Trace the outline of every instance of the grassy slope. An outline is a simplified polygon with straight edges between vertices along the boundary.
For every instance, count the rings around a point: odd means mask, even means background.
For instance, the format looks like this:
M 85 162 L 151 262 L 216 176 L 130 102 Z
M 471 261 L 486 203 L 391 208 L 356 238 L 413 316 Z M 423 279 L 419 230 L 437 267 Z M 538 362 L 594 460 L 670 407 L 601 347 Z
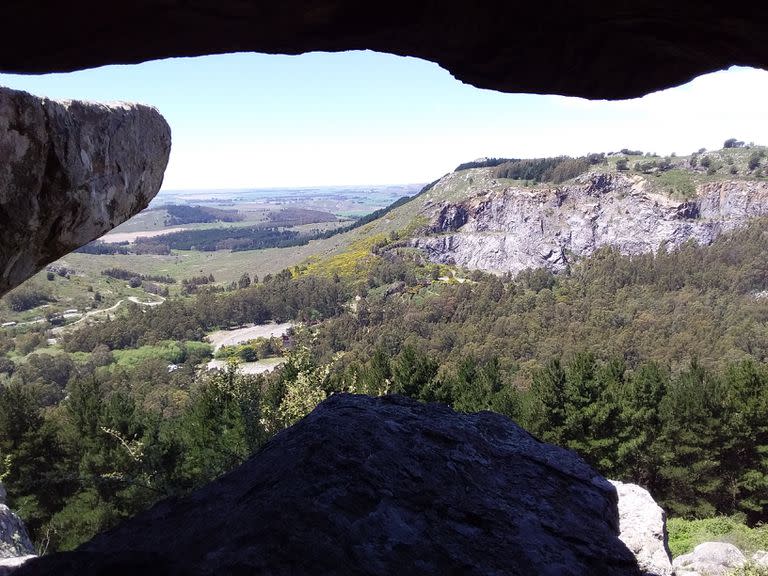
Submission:
M 720 541 L 732 543 L 749 556 L 758 550 L 768 550 L 768 526 L 758 526 L 750 529 L 740 517 L 715 517 L 695 520 L 687 520 L 680 518 L 673 518 L 668 521 L 669 545 L 673 557 L 690 552 L 700 543 L 711 541 Z
M 696 186 L 705 182 L 735 180 L 755 180 L 756 176 L 753 171 L 749 171 L 748 166 L 749 157 L 755 151 L 768 153 L 768 147 L 755 146 L 750 148 L 734 148 L 709 151 L 683 156 L 669 157 L 675 168 L 666 172 L 643 175 L 656 187 L 659 192 L 665 193 L 676 199 L 690 199 L 695 192 Z M 608 167 L 609 171 L 615 171 L 617 162 L 623 158 L 627 159 L 630 169 L 630 174 L 638 174 L 633 169 L 639 161 L 641 163 L 659 159 L 660 157 L 618 155 L 608 158 Z M 705 156 L 709 158 L 712 166 L 717 171 L 713 174 L 709 174 L 706 167 L 701 166 L 701 161 Z M 697 157 L 697 168 L 692 168 L 690 164 L 692 155 Z M 768 162 L 764 157 L 761 163 L 764 169 Z M 736 175 L 730 172 L 732 167 L 736 170 Z

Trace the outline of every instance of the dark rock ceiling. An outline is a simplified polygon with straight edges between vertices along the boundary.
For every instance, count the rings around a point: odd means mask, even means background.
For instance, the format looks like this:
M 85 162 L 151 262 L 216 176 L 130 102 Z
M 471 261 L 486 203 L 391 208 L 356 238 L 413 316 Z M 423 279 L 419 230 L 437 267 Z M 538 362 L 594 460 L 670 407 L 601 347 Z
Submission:
M 79 69 L 113 63 L 135 63 L 151 59 L 244 51 L 287 54 L 364 49 L 414 56 L 437 62 L 460 80 L 479 87 L 508 92 L 551 93 L 596 98 L 629 98 L 685 82 L 698 75 L 738 64 L 768 68 L 768 8 L 755 2 L 709 2 L 642 0 L 621 3 L 615 0 L 569 1 L 541 0 L 523 2 L 492 0 L 471 2 L 425 1 L 296 0 L 266 1 L 230 0 L 134 0 L 126 2 L 40 0 L 36 2 L 8 0 L 3 4 L 3 32 L 0 36 L 0 70 L 7 72 L 38 73 Z

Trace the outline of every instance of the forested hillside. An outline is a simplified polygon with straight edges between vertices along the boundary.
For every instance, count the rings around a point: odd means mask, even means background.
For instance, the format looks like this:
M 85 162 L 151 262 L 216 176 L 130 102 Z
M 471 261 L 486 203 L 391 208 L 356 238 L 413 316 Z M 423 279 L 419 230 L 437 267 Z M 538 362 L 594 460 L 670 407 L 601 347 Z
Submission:
M 0 329 L 0 477 L 41 550 L 67 550 L 164 497 L 185 493 L 231 469 L 332 392 L 401 393 L 428 402 L 445 402 L 462 411 L 493 410 L 510 416 L 542 439 L 574 449 L 606 476 L 643 484 L 673 517 L 686 518 L 739 513 L 751 523 L 768 522 L 768 425 L 768 221 L 759 218 L 765 194 L 760 150 L 739 149 L 666 160 L 629 152 L 576 159 L 484 160 L 466 164 L 416 195 L 335 230 L 286 230 L 271 223 L 191 230 L 132 241 L 130 254 L 115 254 L 91 276 L 62 263 L 4 298 L 17 319 Z M 548 233 L 577 247 L 581 232 L 594 241 L 585 252 L 545 250 L 535 243 L 532 254 L 556 265 L 494 275 L 448 263 L 438 263 L 419 238 L 450 244 L 448 237 L 469 228 L 487 250 L 496 232 L 482 228 L 488 221 L 544 239 Z M 646 224 L 670 242 L 655 243 L 653 251 L 598 243 L 595 229 L 626 224 L 641 222 L 622 238 L 649 240 Z M 256 337 L 217 349 L 206 338 L 218 330 L 269 329 L 271 322 L 296 324 L 282 337 Z M 247 257 L 263 240 L 270 248 L 283 271 L 263 274 Z M 206 254 L 181 275 L 167 263 L 181 252 Z M 202 267 L 236 252 L 223 283 Z M 262 374 L 247 374 L 239 362 L 269 361 Z M 534 222 L 518 206 L 526 202 L 543 214 Z M 312 210 L 293 210 L 296 223 L 319 216 Z M 91 312 L 68 309 L 67 302 L 86 302 Z M 180 218 L 201 216 L 181 211 Z
M 252 283 L 170 299 L 154 308 L 130 306 L 111 320 L 62 335 L 59 343 L 45 348 L 45 328 L 17 328 L 13 338 L 3 340 L 0 397 L 0 446 L 3 482 L 40 546 L 66 550 L 163 497 L 188 491 L 238 464 L 276 432 L 300 418 L 325 396 L 341 389 L 374 394 L 397 392 L 426 401 L 442 401 L 464 411 L 491 409 L 511 416 L 543 439 L 575 449 L 606 475 L 645 484 L 674 516 L 701 516 L 745 512 L 752 523 L 768 519 L 765 489 L 768 484 L 768 433 L 762 417 L 768 407 L 768 234 L 763 220 L 703 247 L 692 243 L 674 251 L 632 257 L 605 248 L 560 276 L 539 269 L 500 277 L 431 264 L 415 249 L 399 247 L 396 239 L 378 241 L 350 275 L 312 274 L 301 267 Z M 281 369 L 258 376 L 240 374 L 233 363 L 225 372 L 201 372 L 197 366 L 211 358 L 212 348 L 201 340 L 211 329 L 290 319 L 302 323 L 288 343 L 272 342 L 266 348 L 283 347 L 289 361 Z

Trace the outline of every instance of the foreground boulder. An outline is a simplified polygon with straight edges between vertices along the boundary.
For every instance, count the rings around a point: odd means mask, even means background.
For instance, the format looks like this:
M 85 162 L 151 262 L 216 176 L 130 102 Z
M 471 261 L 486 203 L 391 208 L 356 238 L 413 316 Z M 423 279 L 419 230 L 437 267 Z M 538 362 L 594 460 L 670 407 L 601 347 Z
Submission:
M 733 569 L 743 566 L 746 562 L 746 557 L 737 547 L 732 544 L 724 542 L 706 542 L 696 546 L 693 552 L 676 557 L 673 563 L 677 576 L 724 576 L 730 573 Z
M 620 521 L 620 538 L 634 554 L 642 571 L 647 575 L 670 576 L 674 574 L 668 544 L 668 536 L 666 528 L 666 515 L 663 509 L 654 501 L 649 492 L 640 486 L 611 480 L 617 491 L 618 497 L 618 509 Z
M 40 558 L 24 566 L 17 574 L 216 574 L 325 575 L 329 574 L 584 575 L 640 574 L 635 558 L 619 538 L 616 490 L 574 453 L 536 440 L 508 419 L 494 413 L 458 414 L 441 405 L 425 405 L 397 396 L 375 398 L 338 393 L 319 405 L 308 417 L 281 433 L 240 468 L 185 498 L 168 500 L 69 553 Z
M 17 572 L 19 568 L 27 562 L 37 557 L 36 555 L 27 555 L 25 556 L 21 556 L 6 558 L 0 558 L 0 576 L 8 576 Z
M 155 109 L 135 104 L 100 104 L 72 101 L 58 102 L 33 96 L 23 92 L 0 88 L 0 253 L 0 295 L 15 287 L 49 263 L 100 236 L 145 208 L 160 188 L 170 152 L 171 138 L 169 126 Z
M 25 526 L 19 517 L 9 509 L 5 502 L 6 493 L 4 487 L 0 483 L 0 574 L 2 574 L 2 565 L 18 563 L 18 557 L 27 557 L 36 553 Z
M 768 551 L 759 550 L 752 554 L 751 558 L 751 562 L 760 567 L 768 567 Z

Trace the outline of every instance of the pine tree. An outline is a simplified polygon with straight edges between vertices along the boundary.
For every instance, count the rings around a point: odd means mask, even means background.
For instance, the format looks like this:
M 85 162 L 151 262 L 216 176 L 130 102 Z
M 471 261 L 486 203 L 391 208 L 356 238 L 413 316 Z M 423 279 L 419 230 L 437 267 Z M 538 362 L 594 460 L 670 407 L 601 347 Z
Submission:
M 660 464 L 659 479 L 662 506 L 674 514 L 691 517 L 704 517 L 712 515 L 718 511 L 716 503 L 724 487 L 724 482 L 721 476 L 721 448 L 723 444 L 722 423 L 723 388 L 719 382 L 708 374 L 694 358 L 689 369 L 673 379 L 661 405 L 662 430 L 658 440 Z
M 617 472 L 620 478 L 640 484 L 655 494 L 659 463 L 656 443 L 661 427 L 660 405 L 666 393 L 669 377 L 655 362 L 641 365 L 622 387 L 618 395 L 620 411 L 617 435 L 618 440 L 617 451 Z
M 558 358 L 549 361 L 544 368 L 536 371 L 533 375 L 532 384 L 523 411 L 523 426 L 539 437 L 543 441 L 562 445 L 565 435 L 565 397 L 566 375 Z
M 405 346 L 398 356 L 391 363 L 392 387 L 394 392 L 404 394 L 416 398 L 420 395 L 422 390 L 427 387 L 437 373 L 437 364 L 425 355 L 419 352 L 413 346 Z
M 392 375 L 389 358 L 386 353 L 382 348 L 377 348 L 374 352 L 370 360 L 365 366 L 360 375 L 360 380 L 361 390 L 368 394 L 377 395 L 383 390 L 389 390 L 391 386 L 391 379 Z
M 768 511 L 768 423 L 765 418 L 768 413 L 768 374 L 765 368 L 760 368 L 750 361 L 746 361 L 729 368 L 725 376 L 723 427 L 722 431 L 723 443 L 721 450 L 721 476 L 725 485 L 719 507 L 722 512 L 739 511 L 746 512 L 752 521 L 764 520 Z
M 599 367 L 593 353 L 578 353 L 567 366 L 564 399 L 565 418 L 564 427 L 564 444 L 577 452 L 606 475 L 612 474 L 616 465 L 615 460 L 616 428 L 618 408 L 614 399 L 617 389 L 621 387 L 625 370 L 622 362 L 616 360 Z

